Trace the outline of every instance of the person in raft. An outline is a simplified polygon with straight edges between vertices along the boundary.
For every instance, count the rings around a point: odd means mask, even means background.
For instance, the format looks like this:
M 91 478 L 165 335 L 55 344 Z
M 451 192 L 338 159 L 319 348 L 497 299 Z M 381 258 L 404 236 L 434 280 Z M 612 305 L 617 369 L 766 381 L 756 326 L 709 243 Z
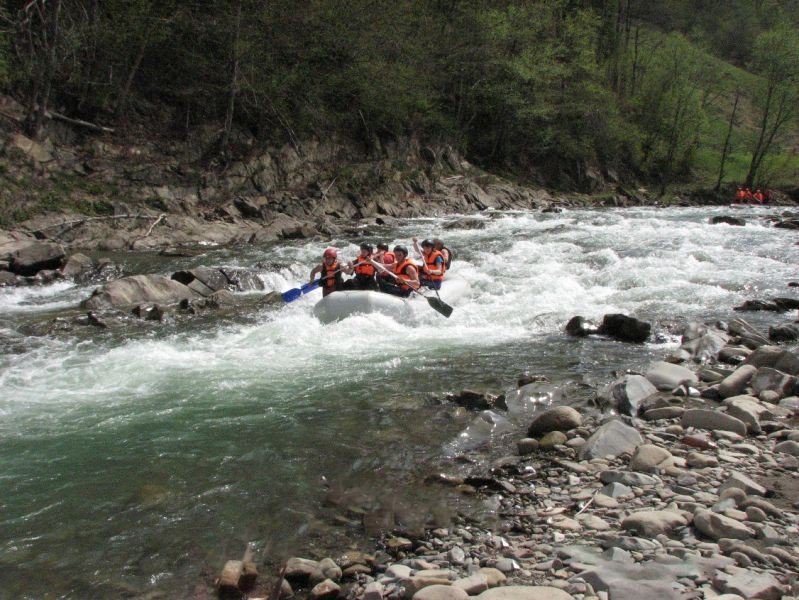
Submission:
M 390 251 L 388 245 L 384 243 L 379 243 L 376 247 L 377 249 L 372 258 L 375 262 L 383 265 L 389 269 L 393 269 L 393 265 L 396 263 L 394 253 Z M 379 289 L 383 291 L 383 284 L 385 283 L 394 281 L 390 274 L 382 270 L 378 270 L 376 276 L 377 284 Z
M 327 248 L 323 254 L 323 262 L 312 269 L 310 275 L 310 282 L 315 281 L 315 275 L 320 274 L 320 286 L 322 289 L 324 297 L 335 291 L 342 289 L 343 282 L 341 273 L 342 268 L 337 259 L 337 250 L 334 248 Z
M 421 254 L 423 261 L 420 274 L 420 283 L 426 287 L 438 290 L 441 288 L 441 284 L 446 270 L 445 263 L 445 259 L 442 253 L 436 249 L 433 241 L 429 239 L 425 239 L 421 244 Z M 413 238 L 415 248 L 419 251 L 419 246 L 416 238 Z
M 376 250 L 372 257 L 374 261 L 380 263 L 384 265 L 390 265 L 394 264 L 395 260 L 394 253 L 389 250 L 389 246 L 385 243 L 378 243 L 376 246 Z
M 381 284 L 381 291 L 402 297 L 408 297 L 412 292 L 420 287 L 417 268 L 414 262 L 408 258 L 408 251 L 405 246 L 397 245 L 393 250 L 397 262 L 393 266 L 393 272 L 396 278 L 389 277 L 392 280 L 384 280 Z
M 432 239 L 435 249 L 442 253 L 445 261 L 445 266 L 446 270 L 450 270 L 454 255 L 453 251 L 445 246 L 443 240 L 436 238 Z
M 365 243 L 361 243 L 358 257 L 353 261 L 349 262 L 345 270 L 347 273 L 354 273 L 354 277 L 344 282 L 341 288 L 347 290 L 377 290 L 377 282 L 375 276 L 377 270 L 371 262 L 373 259 L 372 254 L 373 248 L 371 244 Z

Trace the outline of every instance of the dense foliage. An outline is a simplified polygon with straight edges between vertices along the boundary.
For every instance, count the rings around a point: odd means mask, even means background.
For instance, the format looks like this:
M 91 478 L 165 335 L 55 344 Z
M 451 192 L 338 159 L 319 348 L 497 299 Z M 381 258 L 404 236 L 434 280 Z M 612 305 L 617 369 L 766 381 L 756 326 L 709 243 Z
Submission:
M 428 141 L 455 144 L 477 164 L 569 187 L 582 185 L 585 168 L 594 165 L 627 172 L 660 185 L 691 179 L 712 183 L 747 179 L 750 184 L 777 183 L 797 167 L 788 151 L 797 129 L 795 112 L 799 71 L 799 0 L 317 0 L 9 0 L 0 16 L 7 25 L 0 39 L 0 74 L 5 88 L 31 107 L 30 133 L 36 135 L 50 111 L 117 127 L 149 120 L 181 134 L 201 124 L 218 123 L 220 134 L 209 152 L 225 157 L 236 152 L 235 130 L 247 130 L 263 141 L 280 142 L 341 132 L 371 145 L 386 137 L 414 135 Z

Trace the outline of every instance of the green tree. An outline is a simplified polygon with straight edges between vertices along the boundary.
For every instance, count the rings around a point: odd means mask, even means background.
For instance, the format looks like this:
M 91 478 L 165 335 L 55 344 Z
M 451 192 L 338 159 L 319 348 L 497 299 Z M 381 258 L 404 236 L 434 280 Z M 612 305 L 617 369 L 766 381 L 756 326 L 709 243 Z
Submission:
M 784 23 L 773 30 L 765 32 L 758 37 L 753 52 L 752 69 L 761 76 L 760 84 L 754 91 L 753 101 L 759 112 L 759 123 L 746 180 L 747 185 L 752 186 L 756 183 L 765 159 L 789 124 L 796 118 L 799 99 L 799 36 L 795 28 Z
M 660 181 L 660 194 L 664 193 L 667 186 L 677 174 L 686 170 L 690 164 L 692 152 L 698 141 L 698 134 L 703 116 L 700 90 L 705 86 L 703 65 L 699 62 L 697 53 L 687 40 L 679 34 L 672 34 L 654 51 L 643 80 L 640 92 L 635 100 L 637 113 L 636 118 L 643 133 L 642 144 L 642 165 L 646 172 Z

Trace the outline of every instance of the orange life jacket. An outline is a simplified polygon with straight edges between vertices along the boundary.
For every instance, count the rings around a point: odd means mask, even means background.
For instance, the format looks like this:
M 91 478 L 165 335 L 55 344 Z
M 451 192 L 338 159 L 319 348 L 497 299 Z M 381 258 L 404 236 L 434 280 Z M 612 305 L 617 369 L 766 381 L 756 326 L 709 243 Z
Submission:
M 391 264 L 396 264 L 396 257 L 394 253 L 390 251 L 386 251 L 381 258 L 381 262 L 386 265 Z
M 365 257 L 359 256 L 356 260 L 361 262 L 356 262 L 354 269 L 355 275 L 360 275 L 366 277 L 373 277 L 376 271 L 375 267 L 369 262 L 369 257 Z
M 430 281 L 439 281 L 443 280 L 444 274 L 446 267 L 443 255 L 440 251 L 433 249 L 428 256 L 424 257 L 425 263 L 429 270 L 441 270 L 441 274 L 424 273 L 423 277 Z M 437 266 L 436 262 L 438 258 L 441 258 L 441 264 Z
M 406 258 L 404 261 L 396 265 L 395 266 L 394 271 L 395 275 L 399 278 L 399 286 L 401 290 L 406 291 L 412 289 L 410 285 L 403 283 L 411 280 L 412 278 L 405 272 L 408 266 L 412 266 L 416 270 L 416 265 L 410 259 Z
M 765 198 L 764 194 L 760 191 L 759 190 L 754 193 L 754 199 L 758 201 L 759 203 L 763 203 Z
M 331 290 L 336 288 L 338 283 L 342 278 L 340 272 L 334 273 L 340 269 L 339 261 L 335 261 L 332 265 L 328 266 L 324 261 L 322 264 L 322 270 L 320 274 L 321 277 L 327 277 L 321 283 L 322 287 Z
M 738 189 L 735 195 L 736 199 L 742 201 L 746 199 L 746 194 L 744 190 L 742 189 Z

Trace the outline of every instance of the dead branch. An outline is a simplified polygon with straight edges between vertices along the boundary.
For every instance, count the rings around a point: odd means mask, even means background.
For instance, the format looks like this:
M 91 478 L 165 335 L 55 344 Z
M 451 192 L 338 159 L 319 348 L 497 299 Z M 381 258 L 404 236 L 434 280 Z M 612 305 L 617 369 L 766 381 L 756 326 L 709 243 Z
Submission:
M 93 221 L 106 220 L 139 219 L 152 220 L 157 221 L 151 226 L 150 231 L 165 215 L 154 216 L 135 214 L 124 214 L 122 215 L 115 215 L 92 217 L 88 217 L 81 219 L 59 223 L 51 225 L 46 225 L 38 230 L 39 231 L 58 227 L 63 228 L 52 237 L 56 239 L 65 233 L 85 223 Z M 32 230 L 28 233 L 35 233 Z
M 325 200 L 327 200 L 327 192 L 331 189 L 335 182 L 337 178 L 337 177 L 338 176 L 334 177 L 330 184 L 322 191 L 322 195 Z
M 113 133 L 115 129 L 95 124 L 84 120 L 71 118 L 54 111 L 47 111 L 45 115 L 53 119 L 62 121 L 72 125 L 84 127 L 96 132 Z
M 157 226 L 159 222 L 160 222 L 166 217 L 166 213 L 161 213 L 158 217 L 150 226 L 148 229 L 147 233 L 144 235 L 142 239 L 148 237 L 152 232 L 155 226 Z

